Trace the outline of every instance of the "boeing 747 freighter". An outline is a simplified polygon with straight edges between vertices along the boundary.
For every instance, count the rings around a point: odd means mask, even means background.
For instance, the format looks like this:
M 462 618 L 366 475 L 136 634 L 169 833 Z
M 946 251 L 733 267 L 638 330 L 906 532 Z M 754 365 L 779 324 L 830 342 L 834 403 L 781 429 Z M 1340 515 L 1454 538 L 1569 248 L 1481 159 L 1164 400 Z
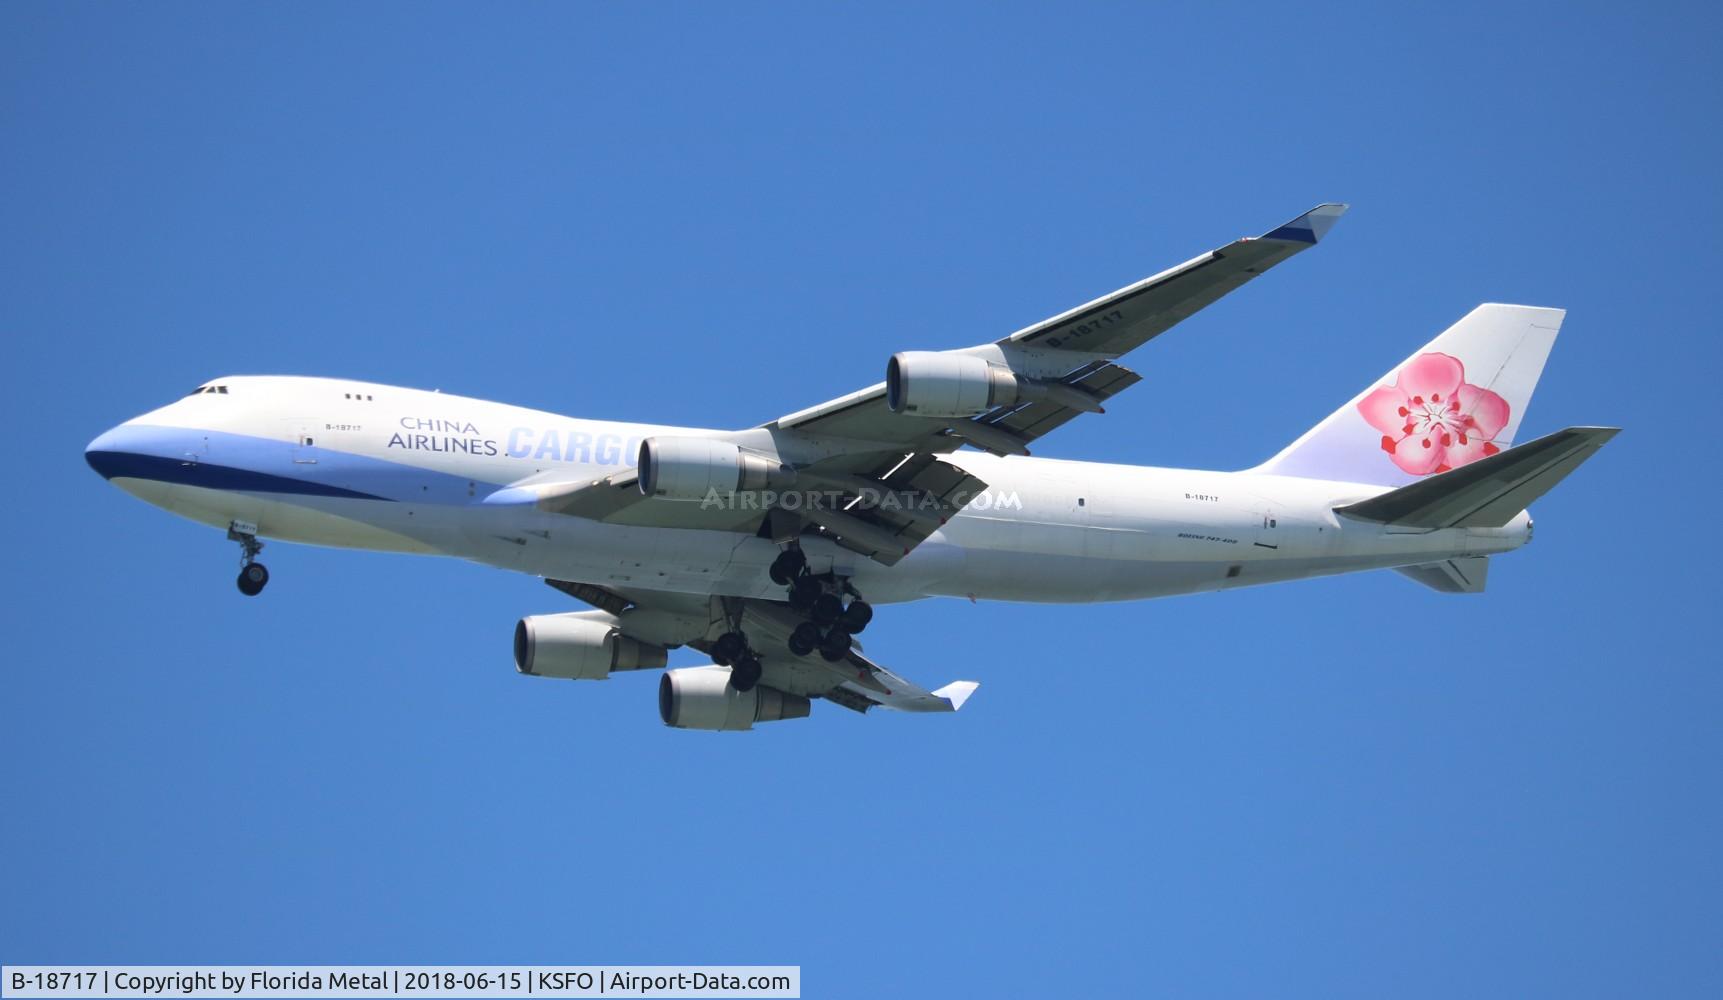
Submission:
M 712 664 L 667 670 L 659 682 L 659 713 L 670 727 L 729 731 L 808 715 L 815 699 L 853 710 L 956 711 L 978 686 L 964 680 L 928 691 L 863 655 L 855 641 L 881 606 L 930 597 L 1069 603 L 1136 600 L 1389 567 L 1439 592 L 1481 592 L 1492 557 L 1526 545 L 1533 533 L 1527 507 L 1609 440 L 1615 428 L 1573 427 L 1517 444 L 1523 416 L 1565 314 L 1559 309 L 1482 304 L 1257 468 L 1228 472 L 1136 467 L 1030 457 L 1040 439 L 1140 381 L 1120 360 L 1201 308 L 1321 240 L 1345 209 L 1327 203 L 1258 238 L 1242 239 L 996 341 L 964 349 L 893 354 L 880 383 L 748 429 L 720 430 L 582 419 L 446 394 L 331 378 L 252 376 L 217 377 L 177 401 L 103 432 L 86 450 L 88 464 L 118 487 L 157 506 L 224 531 L 242 550 L 239 590 L 253 596 L 264 590 L 263 539 L 457 557 L 538 576 L 591 609 L 522 618 L 514 632 L 514 659 L 521 674 L 580 680 L 666 666 L 671 649 L 692 647 Z

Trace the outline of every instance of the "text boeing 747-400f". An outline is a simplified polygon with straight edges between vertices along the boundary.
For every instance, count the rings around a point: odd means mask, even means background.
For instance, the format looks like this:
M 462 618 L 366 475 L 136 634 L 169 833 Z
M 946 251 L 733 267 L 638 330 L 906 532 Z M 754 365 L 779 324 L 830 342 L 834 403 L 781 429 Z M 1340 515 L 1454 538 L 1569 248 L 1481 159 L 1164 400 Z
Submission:
M 1481 592 L 1491 556 L 1525 545 L 1533 527 L 1525 509 L 1617 433 L 1613 428 L 1573 427 L 1515 445 L 1521 421 L 1564 315 L 1560 309 L 1482 304 L 1268 461 L 1242 472 L 1171 470 L 1028 457 L 1038 439 L 1140 381 L 1119 360 L 1204 306 L 1319 241 L 1345 209 L 1328 203 L 1256 239 L 1242 239 L 994 342 L 960 350 L 895 354 L 884 382 L 749 429 L 724 431 L 586 420 L 438 393 L 318 377 L 220 377 L 173 403 L 108 430 L 87 447 L 88 464 L 123 490 L 170 511 L 225 530 L 244 550 L 238 589 L 253 596 L 268 582 L 259 539 L 454 556 L 539 576 L 593 609 L 525 618 L 515 627 L 514 656 L 522 674 L 583 680 L 666 665 L 669 649 L 692 646 L 713 664 L 665 671 L 659 685 L 659 712 L 671 727 L 728 731 L 808 715 L 813 698 L 854 710 L 956 711 L 978 686 L 963 680 L 929 691 L 865 657 L 853 642 L 882 604 L 934 597 L 1073 603 L 1140 599 L 1389 567 L 1444 593 Z

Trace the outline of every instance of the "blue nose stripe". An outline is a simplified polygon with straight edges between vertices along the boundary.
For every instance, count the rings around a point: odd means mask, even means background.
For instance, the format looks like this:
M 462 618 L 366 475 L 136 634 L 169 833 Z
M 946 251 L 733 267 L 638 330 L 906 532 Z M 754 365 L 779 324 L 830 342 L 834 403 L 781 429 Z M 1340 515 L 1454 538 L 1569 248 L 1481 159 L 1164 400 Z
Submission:
M 200 462 L 120 451 L 86 451 L 86 459 L 92 468 L 107 479 L 128 478 L 230 491 L 320 496 L 375 500 L 388 500 L 376 495 L 296 478 Z
M 85 451 L 86 462 L 105 479 L 128 478 L 227 491 L 384 500 L 391 498 L 357 488 L 353 478 L 380 478 L 373 469 L 371 476 L 355 476 L 355 466 L 390 465 L 321 449 L 302 449 L 290 441 L 194 429 L 123 423 L 94 439 Z M 296 461 L 309 451 L 316 451 L 312 462 Z
M 465 505 L 501 486 L 453 474 L 330 448 L 298 444 L 291 440 L 236 434 L 222 431 L 125 423 L 99 436 L 86 450 L 86 459 L 95 471 L 107 478 L 131 478 L 229 491 Z
M 99 439 L 85 451 L 85 459 L 92 469 L 105 479 L 111 479 L 120 474 L 120 465 L 116 460 L 122 453 L 115 452 L 98 448 Z

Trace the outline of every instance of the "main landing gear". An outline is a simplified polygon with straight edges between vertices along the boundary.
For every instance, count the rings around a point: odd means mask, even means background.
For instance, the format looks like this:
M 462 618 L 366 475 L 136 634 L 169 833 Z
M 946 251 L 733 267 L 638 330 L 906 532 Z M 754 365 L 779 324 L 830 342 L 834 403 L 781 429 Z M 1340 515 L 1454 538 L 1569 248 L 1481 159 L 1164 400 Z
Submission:
M 813 575 L 801 550 L 794 546 L 782 552 L 769 569 L 772 580 L 787 589 L 789 607 L 807 618 L 798 624 L 788 639 L 788 649 L 798 657 L 818 652 L 827 662 L 841 662 L 850 652 L 854 635 L 864 630 L 873 618 L 873 610 L 845 580 L 832 573 Z M 708 652 L 714 664 L 731 669 L 730 686 L 741 693 L 752 690 L 759 682 L 764 671 L 759 657 L 740 628 L 740 614 L 732 617 L 730 629 L 713 641 Z
M 263 546 L 256 536 L 256 526 L 236 521 L 231 523 L 227 533 L 227 538 L 240 544 L 243 552 L 241 569 L 236 582 L 239 590 L 247 596 L 258 596 L 269 581 L 269 572 L 263 564 L 255 561 Z
M 810 619 L 799 624 L 790 637 L 787 646 L 796 656 L 805 656 L 817 651 L 829 662 L 839 662 L 849 654 L 853 635 L 864 630 L 873 617 L 873 610 L 845 580 L 832 574 L 813 575 L 809 570 L 804 552 L 793 546 L 782 552 L 770 567 L 769 574 L 774 582 L 786 587 L 790 608 Z
M 730 685 L 740 692 L 750 691 L 758 684 L 764 670 L 759 658 L 749 647 L 746 636 L 738 629 L 724 633 L 715 640 L 709 653 L 715 665 L 731 667 Z

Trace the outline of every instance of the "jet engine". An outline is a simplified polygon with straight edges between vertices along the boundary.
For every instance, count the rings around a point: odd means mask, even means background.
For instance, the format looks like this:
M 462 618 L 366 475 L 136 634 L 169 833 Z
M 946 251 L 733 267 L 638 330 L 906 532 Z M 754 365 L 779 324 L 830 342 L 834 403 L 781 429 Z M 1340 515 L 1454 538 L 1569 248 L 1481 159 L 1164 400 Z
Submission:
M 524 674 L 569 679 L 604 679 L 613 671 L 662 668 L 667 662 L 666 647 L 638 641 L 623 635 L 604 612 L 576 612 L 569 614 L 525 617 L 517 623 L 514 638 L 514 655 L 518 671 Z
M 638 487 L 643 495 L 686 501 L 704 500 L 713 490 L 723 494 L 783 487 L 794 482 L 794 472 L 775 458 L 747 451 L 732 443 L 701 438 L 655 437 L 642 440 L 638 458 Z
M 741 693 L 729 685 L 730 670 L 722 666 L 671 669 L 662 675 L 659 688 L 659 706 L 661 717 L 669 727 L 714 731 L 746 731 L 755 723 L 808 717 L 810 710 L 810 699 L 760 685 Z
M 999 406 L 1015 402 L 1019 393 L 1019 380 L 1010 370 L 991 364 L 982 358 L 958 353 L 934 352 L 900 352 L 889 359 L 887 369 L 887 401 L 890 412 L 939 417 L 974 417 Z

